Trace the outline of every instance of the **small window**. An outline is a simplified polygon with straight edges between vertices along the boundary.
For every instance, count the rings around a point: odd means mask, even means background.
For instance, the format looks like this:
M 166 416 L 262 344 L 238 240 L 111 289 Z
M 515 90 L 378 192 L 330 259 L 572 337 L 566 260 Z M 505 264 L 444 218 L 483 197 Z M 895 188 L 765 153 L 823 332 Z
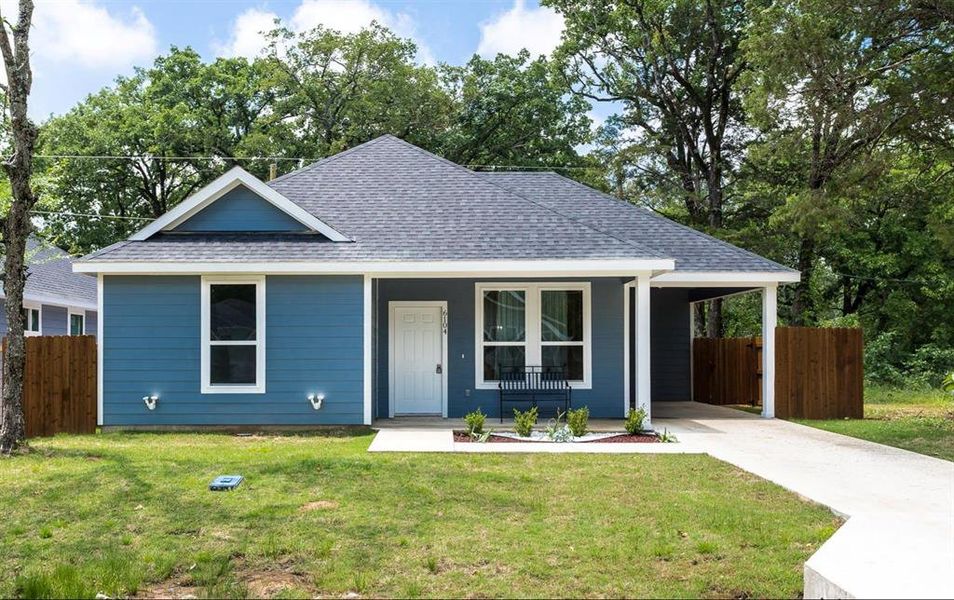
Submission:
M 74 336 L 85 335 L 85 315 L 72 313 L 69 315 L 70 319 L 70 335 Z
M 225 279 L 221 280 L 203 279 L 202 298 L 202 361 L 203 393 L 264 393 L 264 278 L 247 279 Z
M 30 334 L 40 334 L 41 330 L 40 319 L 40 309 L 28 307 L 23 307 L 24 329 L 25 333 Z
M 483 293 L 483 358 L 484 364 L 483 371 L 486 382 L 500 379 L 500 374 L 517 367 L 524 367 L 526 360 L 526 292 L 522 290 L 488 290 Z

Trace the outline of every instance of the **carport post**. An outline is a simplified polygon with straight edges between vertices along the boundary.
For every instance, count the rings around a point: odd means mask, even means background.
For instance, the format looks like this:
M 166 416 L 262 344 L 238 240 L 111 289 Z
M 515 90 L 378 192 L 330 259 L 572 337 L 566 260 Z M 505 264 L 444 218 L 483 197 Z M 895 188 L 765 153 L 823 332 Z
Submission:
M 651 429 L 650 349 L 650 273 L 644 273 L 637 276 L 636 284 L 636 406 L 645 410 L 646 417 L 644 421 L 644 428 Z
M 777 284 L 764 286 L 762 297 L 762 369 L 762 418 L 775 418 L 775 331 L 777 323 Z

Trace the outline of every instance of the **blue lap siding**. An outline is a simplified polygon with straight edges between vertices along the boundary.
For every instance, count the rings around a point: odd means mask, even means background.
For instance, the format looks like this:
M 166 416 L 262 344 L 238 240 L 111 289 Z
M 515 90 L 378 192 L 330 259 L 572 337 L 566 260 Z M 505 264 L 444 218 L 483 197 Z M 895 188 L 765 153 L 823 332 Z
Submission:
M 359 424 L 363 422 L 363 280 L 354 276 L 268 276 L 266 280 L 266 394 L 200 394 L 200 276 L 104 276 L 103 405 L 103 425 L 272 425 Z M 325 407 L 315 412 L 306 399 L 309 393 L 325 393 Z M 157 410 L 147 411 L 141 397 L 152 394 L 160 396 Z
M 231 191 L 176 227 L 176 231 L 203 232 L 247 232 L 306 231 L 307 227 L 272 204 L 245 187 L 240 187 Z
M 374 390 L 376 413 L 380 419 L 388 416 L 388 301 L 446 300 L 448 307 L 448 416 L 454 419 L 480 407 L 487 415 L 500 416 L 496 390 L 475 390 L 475 306 L 475 279 L 381 279 L 376 284 L 375 298 L 377 303 L 375 356 L 376 360 Z M 619 278 L 591 278 L 592 338 L 592 389 L 573 390 L 572 395 L 574 407 L 588 406 L 592 417 L 622 417 L 624 395 L 624 373 L 623 280 Z M 520 281 L 562 281 L 556 278 Z M 489 281 L 506 281 L 498 278 Z

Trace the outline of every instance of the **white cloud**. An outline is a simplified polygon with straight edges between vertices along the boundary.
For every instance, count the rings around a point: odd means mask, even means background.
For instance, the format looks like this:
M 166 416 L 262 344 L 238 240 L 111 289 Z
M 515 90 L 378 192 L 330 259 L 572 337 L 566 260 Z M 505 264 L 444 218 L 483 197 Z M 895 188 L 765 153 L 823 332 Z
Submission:
M 489 58 L 501 53 L 514 55 L 524 48 L 529 50 L 532 56 L 548 55 L 558 46 L 564 27 L 563 17 L 548 7 L 526 8 L 524 0 L 515 0 L 513 8 L 480 25 L 481 35 L 477 50 L 478 54 Z
M 435 62 L 429 48 L 419 39 L 413 17 L 405 13 L 394 13 L 368 0 L 302 0 L 288 20 L 289 28 L 297 32 L 307 31 L 320 25 L 347 34 L 358 32 L 374 21 L 389 28 L 399 36 L 413 39 L 418 47 L 418 59 L 428 63 Z M 227 43 L 213 43 L 213 48 L 218 55 L 255 57 L 266 45 L 263 32 L 273 29 L 273 21 L 277 17 L 275 13 L 253 8 L 245 11 L 235 20 L 230 38 Z
M 88 0 L 59 0 L 55 2 L 38 2 L 35 7 L 31 45 L 36 56 L 48 62 L 75 65 L 90 69 L 116 69 L 154 58 L 157 54 L 157 39 L 153 25 L 138 7 L 132 6 L 121 15 Z M 16 19 L 16 3 L 11 0 L 3 2 L 3 13 L 9 18 Z
M 247 10 L 239 15 L 234 22 L 231 36 L 228 42 L 223 43 L 213 41 L 212 46 L 217 55 L 231 57 L 237 56 L 252 57 L 257 56 L 266 45 L 264 33 L 273 30 L 275 19 L 279 16 L 272 12 L 253 8 Z

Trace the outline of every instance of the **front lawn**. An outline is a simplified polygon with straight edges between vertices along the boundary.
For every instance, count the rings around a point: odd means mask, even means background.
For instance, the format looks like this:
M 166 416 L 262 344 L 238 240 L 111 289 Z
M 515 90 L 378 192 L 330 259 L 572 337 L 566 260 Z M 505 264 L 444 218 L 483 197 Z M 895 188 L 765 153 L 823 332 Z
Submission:
M 519 597 L 640 596 L 797 597 L 802 591 L 802 564 L 839 526 L 829 510 L 802 501 L 773 484 L 709 457 L 670 455 L 480 455 L 368 454 L 369 436 L 237 436 L 206 434 L 106 434 L 34 440 L 30 454 L 0 461 L 0 544 L 0 597 L 93 597 L 98 591 L 111 596 L 255 596 L 308 597 L 313 595 Z M 243 474 L 248 480 L 235 492 L 207 492 L 207 483 L 218 474 Z
M 861 420 L 798 420 L 803 424 L 948 460 L 954 461 L 954 402 L 949 394 L 936 390 L 899 389 L 873 386 L 865 388 L 865 418 Z

